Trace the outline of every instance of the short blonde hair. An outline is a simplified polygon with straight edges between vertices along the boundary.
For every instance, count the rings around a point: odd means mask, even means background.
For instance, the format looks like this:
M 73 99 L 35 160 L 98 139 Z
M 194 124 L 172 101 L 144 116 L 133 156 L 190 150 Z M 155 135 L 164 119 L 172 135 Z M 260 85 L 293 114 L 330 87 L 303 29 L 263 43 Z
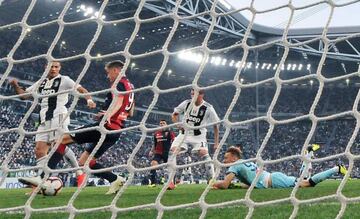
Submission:
M 242 152 L 240 148 L 233 146 L 232 146 L 228 148 L 226 152 L 227 153 L 229 153 L 235 156 L 240 159 L 242 156 Z

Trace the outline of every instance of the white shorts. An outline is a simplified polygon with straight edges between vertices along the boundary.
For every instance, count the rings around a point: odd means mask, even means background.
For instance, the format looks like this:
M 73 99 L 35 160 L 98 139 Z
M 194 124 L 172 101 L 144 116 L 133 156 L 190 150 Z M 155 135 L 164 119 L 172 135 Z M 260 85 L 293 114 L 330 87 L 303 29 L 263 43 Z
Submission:
M 197 152 L 202 148 L 208 149 L 208 147 L 205 135 L 201 135 L 197 136 L 187 135 L 185 138 L 185 134 L 180 133 L 174 140 L 171 146 L 171 148 L 176 147 L 180 147 L 180 153 L 184 153 L 189 150 L 188 149 L 189 146 L 192 146 L 192 150 L 191 151 L 192 153 Z
M 44 131 L 52 129 L 56 129 L 61 127 L 64 131 L 68 131 L 68 126 L 70 123 L 70 119 L 68 116 L 63 123 L 62 121 L 64 117 L 66 115 L 65 114 L 59 114 L 52 119 L 48 121 L 46 121 L 40 124 L 37 130 L 38 131 Z M 36 134 L 35 140 L 36 142 L 40 141 L 49 143 L 54 141 L 61 137 L 59 131 L 55 130 L 52 131 L 44 132 Z

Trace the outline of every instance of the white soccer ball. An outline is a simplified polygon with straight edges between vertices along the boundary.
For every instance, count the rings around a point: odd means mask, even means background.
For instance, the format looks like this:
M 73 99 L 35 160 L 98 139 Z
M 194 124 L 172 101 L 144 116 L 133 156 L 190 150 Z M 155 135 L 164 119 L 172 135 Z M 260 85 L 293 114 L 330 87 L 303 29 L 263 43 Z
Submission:
M 63 182 L 62 181 L 59 177 L 53 176 L 54 177 L 50 177 L 45 181 L 44 186 L 46 188 L 42 189 L 42 194 L 46 196 L 55 196 L 60 193 L 61 190 L 63 186 Z

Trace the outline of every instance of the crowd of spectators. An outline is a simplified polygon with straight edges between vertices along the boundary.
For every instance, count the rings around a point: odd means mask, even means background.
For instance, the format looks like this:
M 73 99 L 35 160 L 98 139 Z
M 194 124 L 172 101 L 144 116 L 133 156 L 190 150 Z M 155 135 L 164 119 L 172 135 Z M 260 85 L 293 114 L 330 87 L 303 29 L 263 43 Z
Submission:
M 259 153 L 264 160 L 272 160 L 300 154 L 304 143 L 313 125 L 309 119 L 285 124 L 276 124 L 266 146 L 262 147 L 263 141 L 271 127 L 266 121 L 250 122 L 232 127 L 219 156 L 220 161 L 228 145 L 241 145 L 245 158 L 253 158 Z M 34 135 L 27 135 L 22 139 L 16 129 L 33 102 L 0 98 L 0 155 L 0 164 L 7 158 L 9 167 L 15 169 L 35 165 L 34 150 Z M 315 153 L 315 157 L 324 157 L 337 154 L 344 153 L 356 125 L 356 119 L 350 116 L 344 116 L 336 119 L 318 122 L 309 143 L 321 143 L 321 149 Z M 238 122 L 266 115 L 275 96 L 276 85 L 271 84 L 255 87 L 243 88 L 229 116 L 230 122 Z M 311 85 L 302 86 L 284 86 L 272 110 L 272 117 L 278 120 L 287 119 L 308 114 L 319 88 L 317 84 Z M 325 87 L 314 111 L 315 115 L 320 117 L 342 112 L 352 110 L 358 90 L 355 85 L 339 86 L 333 84 Z M 140 129 L 123 132 L 118 142 L 100 159 L 107 166 L 126 164 L 142 136 Z M 166 118 L 170 123 L 170 115 L 174 107 L 184 100 L 190 97 L 190 89 L 183 89 L 165 93 L 161 93 L 153 110 L 145 122 L 147 126 L 156 126 L 160 118 Z M 205 99 L 214 106 L 221 119 L 223 119 L 233 99 L 236 90 L 234 86 L 224 86 L 211 89 L 206 91 Z M 28 86 L 40 78 L 44 69 L 45 60 L 36 60 L 20 64 L 15 64 L 8 76 L 19 78 L 24 86 Z M 91 91 L 98 91 L 109 87 L 103 68 L 105 63 L 101 61 L 94 61 L 80 82 L 84 87 Z M 144 115 L 152 101 L 154 96 L 153 90 L 147 89 L 135 93 L 137 110 L 128 126 L 134 126 L 143 120 Z M 153 143 L 152 138 L 152 133 L 148 133 L 144 141 L 140 146 L 131 162 L 136 168 L 149 167 L 150 163 L 148 153 Z M 282 171 L 288 174 L 297 175 L 301 165 L 301 159 L 294 159 L 268 165 L 264 168 L 270 171 Z M 156 74 L 141 72 L 132 67 L 127 74 L 136 88 L 152 85 Z M 75 110 L 71 113 L 72 127 L 91 122 L 94 111 L 89 111 L 81 104 L 77 104 Z M 80 74 L 86 62 L 82 59 L 64 62 L 62 73 L 76 80 Z M 46 48 L 26 42 L 14 55 L 14 58 L 25 58 L 46 52 Z M 157 84 L 162 90 L 192 83 L 187 79 L 162 76 Z M 339 162 L 349 164 L 346 155 L 335 159 L 319 162 L 314 162 L 314 172 L 318 172 Z M 35 131 L 37 123 L 37 114 L 36 109 L 22 127 L 27 131 Z M 0 89 L 0 97 L 15 94 L 6 78 Z M 10 51 L 12 43 L 0 43 L 0 57 L 4 57 Z M 202 165 L 198 165 L 193 168 L 194 180 L 200 180 L 204 169 Z M 357 136 L 350 149 L 353 154 L 360 154 L 359 141 Z M 147 170 L 136 174 L 135 179 L 140 181 L 149 174 Z M 359 162 L 355 162 L 352 177 L 359 177 Z M 0 62 L 0 75 L 4 74 L 7 67 L 7 62 Z M 71 145 L 76 154 L 80 155 L 83 146 Z M 104 97 L 103 93 L 97 96 L 99 110 Z M 208 136 L 211 147 L 213 142 L 213 134 L 210 127 Z M 10 37 L 0 35 L 0 40 L 8 42 Z M 67 50 L 59 51 L 57 47 L 55 53 L 73 53 Z M 20 146 L 12 151 L 16 141 L 21 141 Z M 225 132 L 225 128 L 221 125 L 221 137 Z M 164 167 L 159 175 L 166 172 Z M 127 171 L 119 168 L 118 172 Z M 193 161 L 197 161 L 194 156 Z

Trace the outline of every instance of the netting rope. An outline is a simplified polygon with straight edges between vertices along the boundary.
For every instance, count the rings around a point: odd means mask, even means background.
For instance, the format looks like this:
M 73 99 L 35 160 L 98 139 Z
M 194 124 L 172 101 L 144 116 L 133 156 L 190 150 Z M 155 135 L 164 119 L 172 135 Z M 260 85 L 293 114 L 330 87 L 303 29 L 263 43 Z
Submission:
M 68 0 L 60 14 L 58 19 L 35 25 L 28 25 L 27 20 L 37 1 L 32 0 L 27 9 L 21 21 L 1 26 L 0 31 L 9 28 L 18 27 L 22 28 L 20 36 L 6 58 L 1 58 L 0 62 L 7 62 L 8 66 L 0 81 L 0 87 L 7 79 L 14 65 L 44 58 L 48 61 L 67 61 L 85 57 L 86 62 L 76 81 L 77 85 L 86 73 L 92 61 L 102 58 L 109 58 L 120 55 L 124 56 L 126 60 L 122 75 L 129 66 L 131 60 L 158 54 L 163 54 L 164 58 L 161 66 L 151 86 L 147 86 L 134 89 L 135 93 L 147 90 L 154 92 L 153 99 L 140 124 L 117 131 L 108 131 L 103 126 L 106 116 L 102 120 L 100 126 L 95 128 L 102 133 L 102 137 L 89 157 L 94 155 L 105 138 L 105 134 L 111 132 L 122 132 L 140 129 L 143 135 L 132 152 L 127 163 L 99 170 L 92 170 L 88 167 L 90 159 L 87 160 L 85 165 L 82 169 L 88 174 L 125 167 L 130 174 L 126 183 L 116 195 L 110 205 L 94 208 L 78 209 L 74 206 L 74 202 L 84 187 L 78 189 L 72 196 L 67 205 L 55 207 L 41 208 L 32 208 L 31 204 L 36 195 L 32 194 L 23 206 L 0 208 L 0 212 L 25 211 L 25 218 L 30 218 L 33 213 L 41 212 L 62 211 L 68 212 L 70 218 L 74 218 L 77 214 L 102 210 L 112 212 L 112 218 L 116 218 L 118 213 L 135 210 L 152 208 L 158 211 L 157 218 L 162 218 L 165 211 L 186 208 L 200 207 L 202 211 L 200 217 L 204 219 L 209 209 L 238 204 L 246 205 L 249 209 L 246 218 L 251 218 L 256 207 L 274 204 L 291 202 L 294 207 L 290 218 L 295 218 L 301 204 L 308 204 L 326 200 L 337 199 L 341 205 L 337 218 L 342 218 L 348 203 L 360 201 L 360 197 L 347 198 L 343 195 L 342 191 L 354 165 L 354 160 L 359 159 L 359 155 L 352 154 L 350 150 L 359 131 L 360 115 L 357 109 L 360 96 L 360 91 L 356 97 L 352 110 L 323 117 L 316 116 L 314 112 L 324 88 L 325 83 L 341 80 L 349 77 L 360 75 L 359 71 L 342 76 L 327 78 L 321 74 L 328 50 L 329 45 L 360 36 L 360 32 L 333 39 L 328 39 L 327 32 L 335 9 L 359 2 L 355 1 L 338 4 L 333 1 L 322 1 L 300 7 L 295 7 L 291 0 L 286 4 L 259 12 L 254 6 L 255 0 L 251 2 L 250 6 L 226 12 L 216 12 L 216 7 L 219 1 L 214 0 L 210 10 L 195 15 L 181 16 L 178 13 L 182 0 L 177 0 L 172 11 L 168 14 L 146 19 L 141 19 L 140 14 L 146 2 L 145 0 L 139 1 L 139 5 L 133 17 L 110 21 L 104 21 L 101 17 L 109 1 L 105 0 L 101 4 L 98 18 L 89 18 L 72 22 L 65 22 L 64 17 L 73 2 L 72 0 Z M 207 203 L 205 199 L 210 189 L 210 185 L 205 189 L 198 201 L 190 203 L 171 206 L 164 205 L 161 201 L 169 181 L 167 181 L 157 197 L 155 203 L 147 204 L 126 208 L 120 208 L 115 205 L 131 183 L 136 172 L 146 171 L 156 168 L 168 167 L 170 175 L 169 179 L 174 176 L 177 169 L 213 162 L 218 177 L 221 168 L 228 167 L 230 164 L 223 164 L 218 158 L 221 149 L 224 145 L 232 127 L 259 121 L 265 121 L 269 123 L 269 128 L 255 158 L 248 159 L 240 162 L 255 161 L 259 166 L 261 171 L 266 165 L 294 159 L 308 159 L 303 155 L 293 155 L 274 160 L 263 160 L 261 156 L 273 132 L 275 125 L 304 120 L 311 120 L 312 125 L 302 148 L 303 153 L 314 134 L 318 122 L 341 117 L 346 115 L 356 117 L 356 127 L 346 147 L 345 152 L 317 159 L 307 160 L 313 162 L 320 162 L 344 156 L 349 160 L 349 171 L 341 182 L 336 194 L 305 200 L 299 200 L 295 196 L 299 188 L 299 183 L 293 188 L 290 197 L 270 201 L 258 202 L 251 199 L 251 194 L 259 178 L 259 174 L 246 192 L 245 198 L 221 203 L 211 204 Z M 224 135 L 215 153 L 212 161 L 204 161 L 183 165 L 176 165 L 175 163 L 161 164 L 155 167 L 137 168 L 133 166 L 132 161 L 144 142 L 147 134 L 155 129 L 146 127 L 145 122 L 158 100 L 160 94 L 168 93 L 187 88 L 200 89 L 198 81 L 207 64 L 207 60 L 210 55 L 238 48 L 244 50 L 241 62 L 232 80 L 201 88 L 207 90 L 227 85 L 236 86 L 236 91 L 229 107 L 220 123 L 225 127 Z M 168 48 L 169 44 L 181 22 L 191 19 L 195 19 L 206 14 L 211 15 L 211 22 L 201 46 L 196 46 L 185 51 L 199 51 L 203 52 L 203 58 L 191 84 L 163 90 L 159 88 L 158 82 L 165 70 L 170 57 L 178 54 L 181 52 L 170 52 Z M 277 120 L 272 117 L 272 112 L 276 104 L 284 83 L 292 83 L 306 79 L 316 79 L 319 83 L 318 91 L 308 114 L 285 120 Z M 242 89 L 261 85 L 268 82 L 275 82 L 276 90 L 266 115 L 239 122 L 230 122 L 229 116 L 240 96 Z M 275 73 L 274 77 L 262 81 L 246 84 L 241 83 L 239 79 L 250 50 L 258 50 L 274 44 L 282 45 L 285 49 Z M 321 35 L 307 41 L 291 44 L 287 39 L 288 32 L 292 23 L 295 11 L 317 6 L 321 4 L 328 4 L 331 12 Z M 315 74 L 284 80 L 280 78 L 281 67 L 285 62 L 290 49 L 308 44 L 320 39 L 324 44 L 324 50 Z M 252 18 L 247 28 L 241 43 L 218 49 L 210 49 L 207 44 L 220 16 L 227 16 L 246 10 L 252 12 Z M 252 46 L 247 44 L 247 40 L 252 29 L 256 15 L 274 11 L 283 8 L 289 8 L 291 13 L 283 33 L 282 38 L 259 45 Z M 65 26 L 76 25 L 96 21 L 97 29 L 91 41 L 83 54 L 57 59 L 51 55 L 63 32 Z M 174 23 L 170 32 L 162 48 L 151 52 L 135 55 L 131 54 L 129 50 L 142 24 L 156 21 L 167 18 L 173 19 Z M 135 27 L 123 51 L 119 51 L 103 55 L 99 58 L 91 55 L 90 52 L 102 31 L 104 25 L 118 24 L 130 21 L 135 22 Z M 24 59 L 16 60 L 12 57 L 25 37 L 28 29 L 36 29 L 56 23 L 60 27 L 46 54 L 36 56 Z M 20 146 L 26 135 L 35 135 L 38 132 L 28 132 L 23 128 L 27 120 L 42 96 L 35 92 L 31 94 L 35 99 L 21 121 L 19 127 L 0 131 L 1 136 L 16 131 L 20 136 L 6 157 L 1 166 L 2 175 L 0 179 L 0 184 L 4 183 L 7 173 L 43 168 L 46 175 L 56 172 L 65 172 L 78 170 L 75 168 L 69 168 L 58 170 L 52 170 L 45 166 L 28 167 L 17 169 L 10 169 L 8 165 L 12 156 Z M 72 90 L 64 92 L 70 92 L 74 97 L 67 116 L 73 111 L 81 94 Z M 90 93 L 97 94 L 111 91 L 115 93 L 120 93 L 112 88 Z M 0 96 L 0 101 L 19 97 L 22 95 L 13 95 L 11 96 Z M 45 78 L 49 69 L 49 65 L 40 78 Z M 49 155 L 54 154 L 59 142 L 51 150 Z M 181 124 L 186 130 L 193 129 L 185 124 Z M 114 83 L 118 83 L 121 77 L 120 75 Z M 75 133 L 81 131 L 72 131 L 69 133 Z M 173 127 L 177 124 L 173 124 L 168 127 Z M 85 131 L 93 128 L 81 130 Z

